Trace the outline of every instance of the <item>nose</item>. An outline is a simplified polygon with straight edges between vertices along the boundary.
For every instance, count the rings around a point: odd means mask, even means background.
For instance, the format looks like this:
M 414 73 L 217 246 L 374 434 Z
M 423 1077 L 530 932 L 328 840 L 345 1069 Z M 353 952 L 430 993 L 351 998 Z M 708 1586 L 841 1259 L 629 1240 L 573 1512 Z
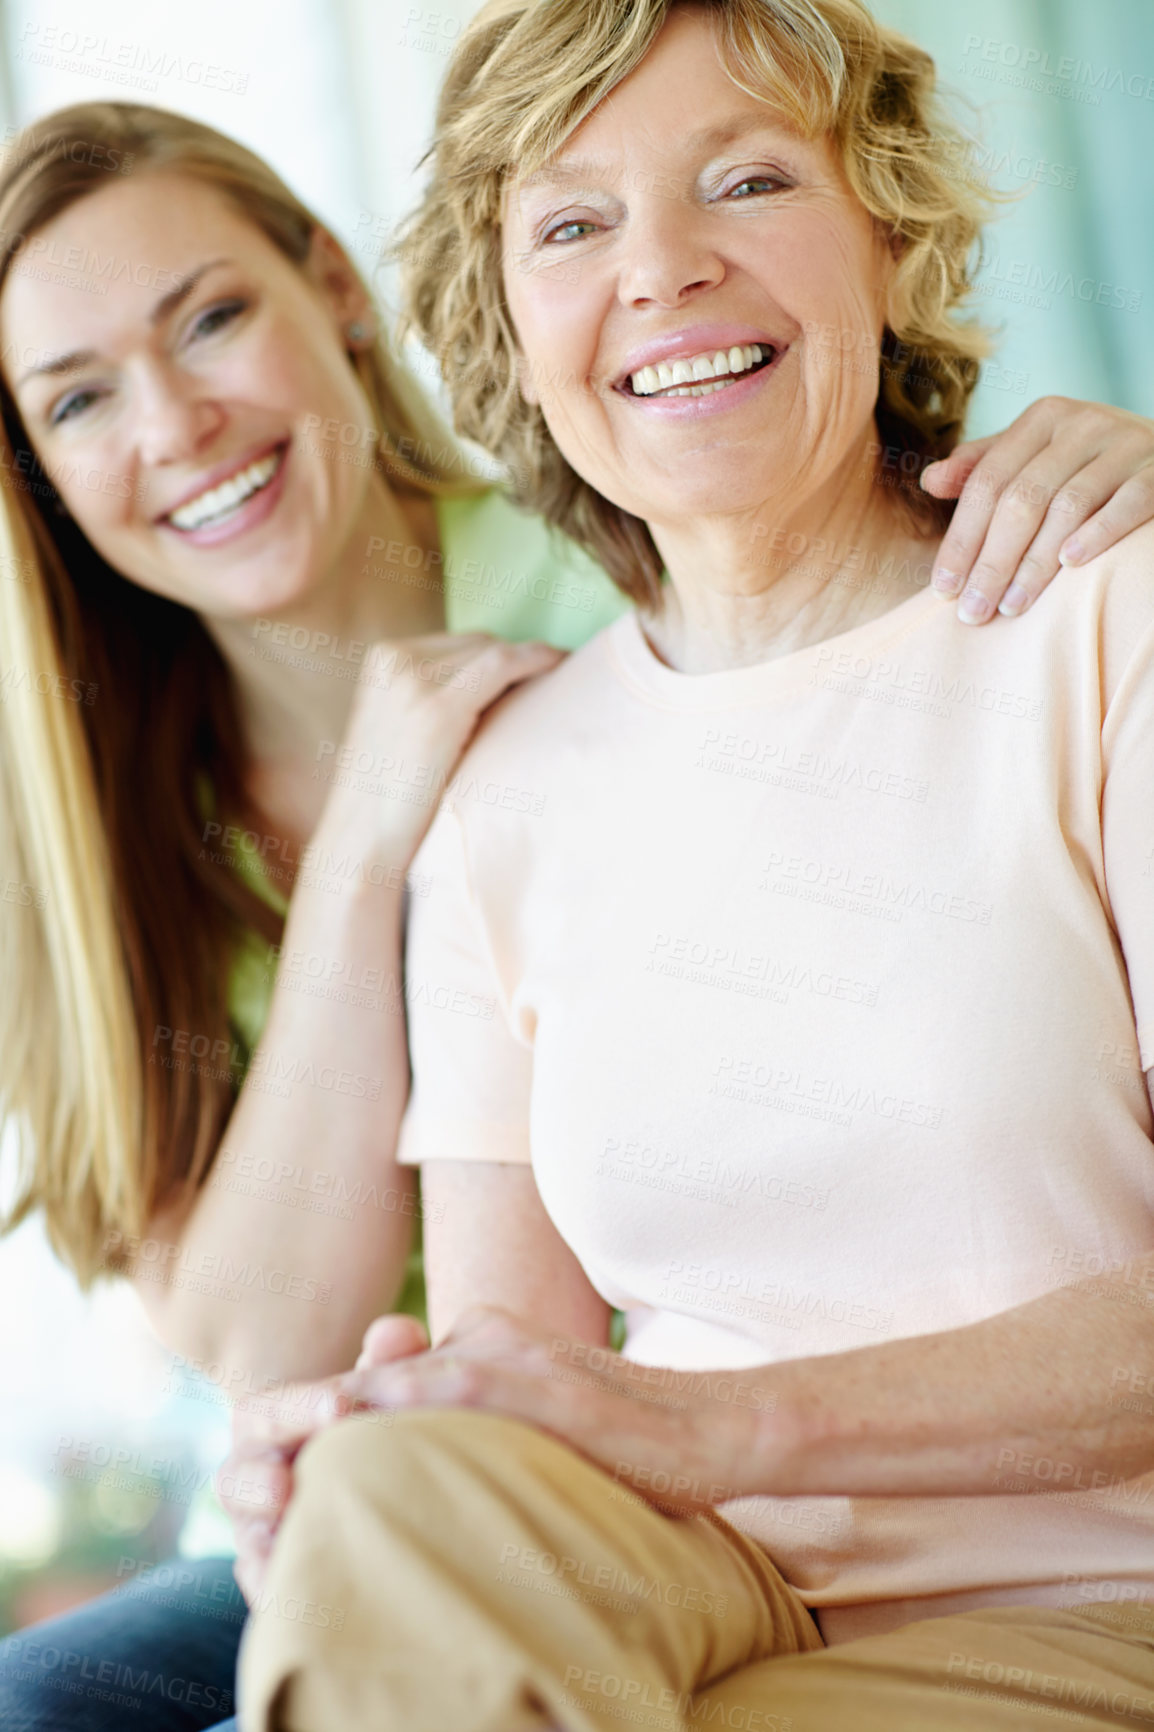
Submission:
M 224 420 L 224 412 L 220 405 L 205 395 L 199 382 L 177 369 L 161 362 L 147 367 L 138 378 L 134 395 L 137 452 L 141 463 L 147 467 L 161 467 L 185 461 L 200 454 L 219 432 Z
M 640 311 L 648 307 L 678 308 L 703 291 L 719 286 L 727 270 L 708 232 L 706 214 L 693 209 L 687 202 L 670 195 L 652 194 L 635 207 L 629 225 L 625 257 L 619 279 L 619 296 L 623 304 Z

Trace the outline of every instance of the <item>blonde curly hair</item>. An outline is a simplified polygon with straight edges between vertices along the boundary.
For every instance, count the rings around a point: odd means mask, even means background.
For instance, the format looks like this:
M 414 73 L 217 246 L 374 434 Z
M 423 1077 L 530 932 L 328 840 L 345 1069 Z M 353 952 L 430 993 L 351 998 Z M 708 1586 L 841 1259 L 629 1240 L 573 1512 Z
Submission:
M 428 193 L 399 236 L 407 315 L 442 367 L 459 430 L 504 462 L 518 503 L 538 512 L 588 550 L 627 595 L 646 606 L 657 600 L 662 563 L 645 523 L 606 500 L 576 474 L 554 443 L 539 407 L 524 401 L 517 386 L 517 343 L 502 284 L 501 198 L 509 178 L 542 168 L 608 93 L 640 64 L 673 7 L 690 2 L 716 21 L 722 65 L 740 88 L 775 105 L 805 137 L 831 136 L 855 195 L 897 243 L 898 260 L 881 355 L 878 402 L 879 479 L 891 481 L 917 518 L 942 524 L 950 510 L 922 493 L 917 482 L 924 464 L 948 454 L 958 440 L 988 336 L 977 324 L 958 321 L 958 310 L 971 288 L 978 236 L 995 198 L 979 173 L 969 141 L 937 105 L 934 62 L 920 47 L 876 22 L 860 0 L 489 0 L 460 39 L 439 102 Z

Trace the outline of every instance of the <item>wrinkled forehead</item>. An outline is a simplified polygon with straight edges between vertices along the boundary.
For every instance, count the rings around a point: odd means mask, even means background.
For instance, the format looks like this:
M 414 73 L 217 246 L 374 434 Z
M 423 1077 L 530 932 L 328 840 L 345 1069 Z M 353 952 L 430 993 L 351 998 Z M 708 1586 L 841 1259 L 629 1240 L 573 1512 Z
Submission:
M 522 153 L 501 179 L 502 214 L 523 197 L 579 191 L 582 185 L 627 185 L 645 162 L 648 183 L 663 172 L 671 188 L 717 155 L 753 146 L 840 167 L 840 152 L 830 134 L 817 126 L 802 126 L 771 90 L 753 87 L 740 68 L 726 65 L 713 28 L 704 15 L 690 10 L 667 21 L 643 59 L 589 111 L 557 135 L 552 149 Z M 699 40 L 705 30 L 713 42 Z
M 642 58 L 586 112 L 570 100 L 577 112 L 571 123 L 548 111 L 547 98 L 541 103 L 540 124 L 533 128 L 538 147 L 521 148 L 501 178 L 501 204 L 506 211 L 512 199 L 544 189 L 561 192 L 592 180 L 609 182 L 628 171 L 631 161 L 646 155 L 666 159 L 671 173 L 757 138 L 794 151 L 815 147 L 820 154 L 841 159 L 824 125 L 813 124 L 792 100 L 783 100 L 780 83 L 775 89 L 727 56 L 712 17 L 694 6 L 673 11 Z

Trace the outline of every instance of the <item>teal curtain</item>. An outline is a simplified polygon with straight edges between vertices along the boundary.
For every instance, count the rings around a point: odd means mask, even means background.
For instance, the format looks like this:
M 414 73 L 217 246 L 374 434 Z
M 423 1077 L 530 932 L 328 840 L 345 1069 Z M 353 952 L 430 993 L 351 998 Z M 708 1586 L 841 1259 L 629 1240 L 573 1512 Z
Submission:
M 977 435 L 1004 425 L 1030 399 L 1050 393 L 1099 399 L 1154 415 L 1154 0 L 903 0 L 870 0 L 879 19 L 913 38 L 933 55 L 952 110 L 976 141 L 996 185 L 1019 195 L 988 228 L 977 308 L 1003 334 L 974 399 L 969 431 Z

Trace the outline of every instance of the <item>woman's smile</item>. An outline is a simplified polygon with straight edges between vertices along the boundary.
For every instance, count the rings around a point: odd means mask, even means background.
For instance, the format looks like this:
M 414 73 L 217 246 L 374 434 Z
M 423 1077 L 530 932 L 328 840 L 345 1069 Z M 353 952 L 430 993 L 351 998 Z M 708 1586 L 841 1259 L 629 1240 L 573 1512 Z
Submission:
M 697 349 L 674 360 L 650 363 L 626 375 L 625 380 L 613 389 L 640 412 L 678 419 L 692 419 L 724 413 L 746 404 L 773 381 L 789 352 L 788 345 L 780 347 L 767 343 L 735 343 L 728 349 Z
M 734 343 L 732 347 L 675 358 L 663 358 L 628 375 L 628 389 L 637 396 L 652 396 L 666 394 L 705 394 L 772 360 L 776 351 L 771 344 Z
M 291 442 L 287 439 L 261 451 L 218 466 L 221 472 L 185 495 L 180 503 L 156 519 L 159 525 L 180 536 L 183 541 L 194 546 L 216 546 L 245 533 L 267 520 L 283 497 Z

